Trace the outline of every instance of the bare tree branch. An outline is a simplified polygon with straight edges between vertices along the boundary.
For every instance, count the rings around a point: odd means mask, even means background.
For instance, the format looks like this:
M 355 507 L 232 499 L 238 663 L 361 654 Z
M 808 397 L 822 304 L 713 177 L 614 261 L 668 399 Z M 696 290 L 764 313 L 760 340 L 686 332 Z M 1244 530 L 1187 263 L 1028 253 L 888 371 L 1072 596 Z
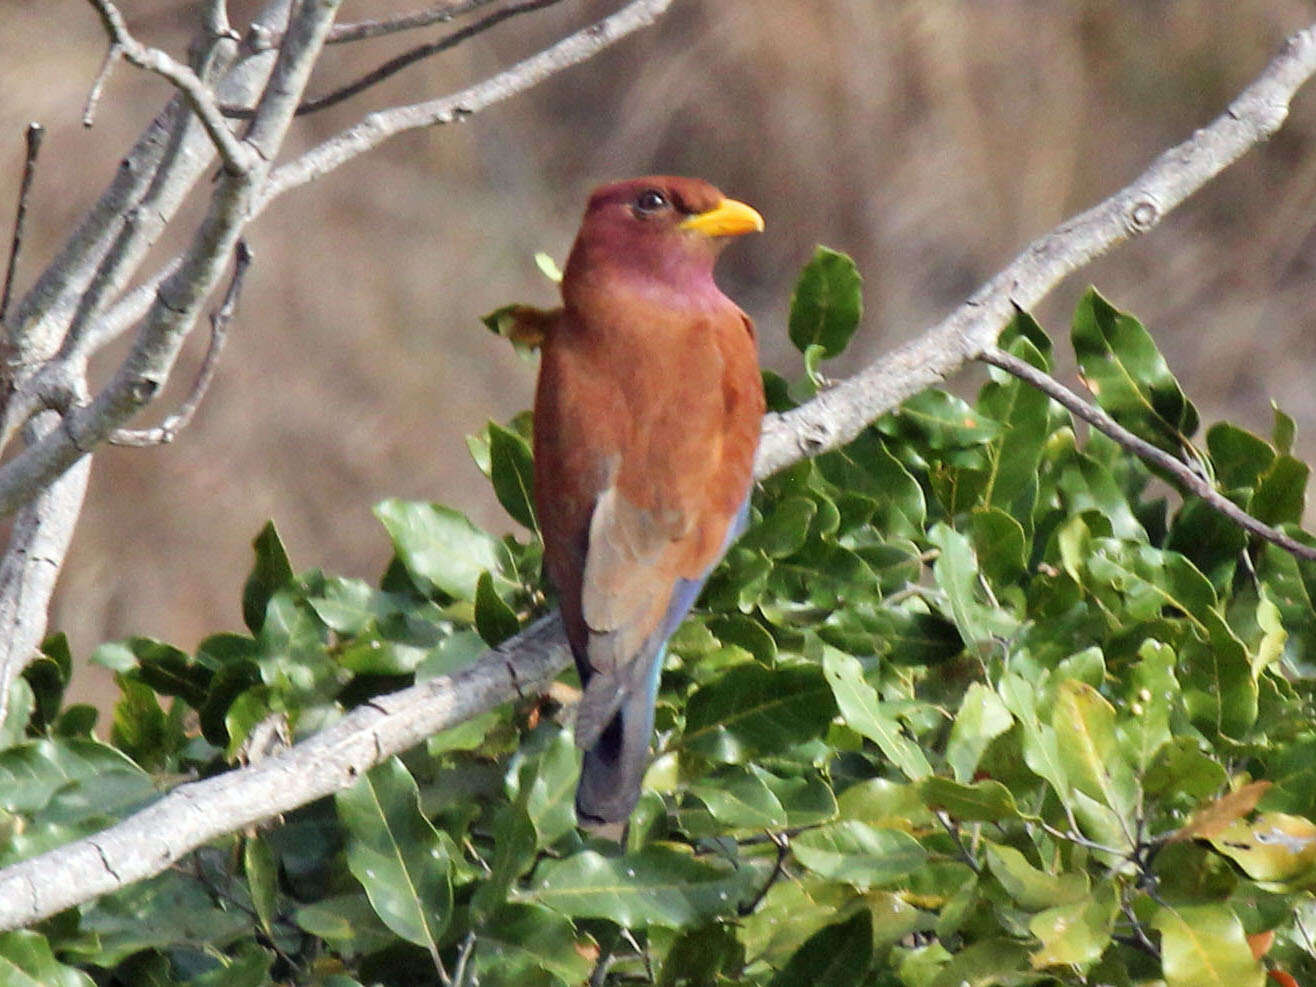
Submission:
M 324 175 L 391 138 L 414 129 L 447 124 L 468 118 L 473 114 L 520 93 L 564 69 L 587 60 L 624 37 L 659 20 L 674 0 L 634 0 L 610 16 L 573 34 L 508 69 L 460 92 L 431 101 L 370 113 L 356 125 L 327 140 L 299 158 L 273 170 L 254 207 L 258 213 L 275 197 Z M 3 501 L 3 484 L 0 480 L 0 505 Z
M 1292 36 L 1262 74 L 1233 101 L 1227 111 L 1182 143 L 1161 154 L 1146 171 L 1124 189 L 1030 244 L 1016 259 L 941 323 L 800 408 L 770 417 L 759 455 L 759 467 L 773 473 L 801 455 L 808 456 L 848 443 L 874 418 L 978 357 L 1010 319 L 1015 308 L 1030 310 L 1065 277 L 1130 237 L 1147 232 L 1187 198 L 1249 150 L 1272 135 L 1285 121 L 1293 94 L 1316 70 L 1316 28 L 1309 28 Z
M 1022 360 L 994 346 L 987 346 L 980 355 L 979 359 L 1022 379 L 1130 451 L 1169 474 L 1184 488 L 1201 499 L 1210 507 L 1242 528 L 1283 548 L 1299 558 L 1316 561 L 1316 548 L 1304 544 L 1251 516 L 1215 489 L 1210 482 L 1179 460 L 1124 428 L 1103 410 L 1089 403 L 1051 376 Z
M 91 128 L 94 124 L 95 114 L 106 84 L 112 72 L 114 66 L 123 55 L 122 47 L 112 40 L 107 47 L 101 66 L 94 79 L 85 103 L 82 121 L 84 128 Z
M 370 701 L 320 733 L 257 764 L 177 788 L 156 803 L 100 833 L 0 870 L 0 929 L 17 928 L 157 873 L 202 844 L 351 785 L 370 767 L 435 733 L 512 699 L 544 688 L 570 661 L 559 618 L 555 615 L 541 619 L 460 671 Z M 1316 24 L 1295 36 L 1224 116 L 1157 160 L 1135 183 L 1038 241 L 939 326 L 798 409 L 767 422 L 754 472 L 760 480 L 800 459 L 848 441 L 869 422 L 925 386 L 984 353 L 1014 313 L 1013 298 L 1035 303 L 1063 277 L 1134 233 L 1146 230 L 1248 149 L 1272 133 L 1285 118 L 1292 94 L 1316 71 Z M 309 180 L 299 168 L 281 189 Z M 348 159 L 356 153 L 351 144 L 340 149 Z
M 9 254 L 0 301 L 0 323 L 4 320 L 9 307 L 13 282 L 24 236 L 28 200 L 35 173 L 35 168 L 45 130 L 40 123 L 31 122 L 25 130 L 25 156 Z
M 191 391 L 177 411 L 169 416 L 157 427 L 138 430 L 118 429 L 108 438 L 111 444 L 142 447 L 169 444 L 189 425 L 216 372 L 219 358 L 226 340 L 227 328 L 234 314 L 251 258 L 251 253 L 244 240 L 239 240 L 236 245 L 234 272 L 221 306 L 211 315 L 211 335 L 208 348 Z
M 13 681 L 34 657 L 46 633 L 49 602 L 82 506 L 90 471 L 90 458 L 84 458 L 19 511 L 15 519 L 8 549 L 0 563 L 0 626 L 8 631 L 0 640 L 0 723 L 6 719 Z M 49 412 L 34 419 L 29 428 L 34 438 L 58 427 L 58 413 Z
M 199 845 L 266 818 L 269 804 L 300 805 L 349 786 L 379 760 L 417 745 L 435 732 L 460 724 L 480 710 L 492 708 L 520 695 L 530 695 L 545 687 L 570 659 L 557 617 L 542 618 L 510 643 L 463 670 L 366 703 L 330 727 L 285 752 L 268 758 L 251 767 L 178 787 L 140 813 L 96 835 L 0 871 L 0 928 L 14 928 L 162 871 Z
M 161 50 L 143 45 L 130 35 L 120 12 L 110 0 L 88 0 L 100 15 L 111 41 L 111 54 L 117 48 L 129 62 L 166 79 L 184 95 L 190 107 L 198 116 L 228 169 L 237 173 L 251 169 L 251 151 L 231 131 L 211 90 L 189 67 L 177 61 Z
M 331 31 L 326 44 L 348 43 L 415 29 L 438 23 L 445 23 L 488 4 L 493 0 L 448 0 L 415 12 L 386 18 L 336 25 Z
M 637 30 L 655 23 L 671 5 L 672 0 L 635 0 L 611 16 L 565 38 L 557 44 L 488 79 L 460 91 L 430 102 L 370 114 L 358 125 L 317 146 L 301 158 L 275 169 L 259 194 L 251 215 L 254 220 L 278 196 L 313 180 L 399 134 L 418 127 L 439 126 L 466 119 L 474 113 L 523 92 L 557 72 L 582 62 Z M 125 296 L 98 322 L 96 333 L 86 347 L 90 353 L 118 337 L 146 313 L 157 286 L 176 269 L 173 261 Z M 0 471 L 0 514 L 3 514 L 3 475 Z
M 472 24 L 434 42 L 418 46 L 393 58 L 355 81 L 325 95 L 305 101 L 297 109 L 298 115 L 304 115 L 333 106 L 352 97 L 417 62 L 447 50 L 515 16 L 539 10 L 560 3 L 562 0 L 523 0 L 500 9 Z
M 405 130 L 453 122 L 519 93 L 555 73 L 587 59 L 630 33 L 656 22 L 673 0 L 635 0 L 626 7 L 481 83 L 441 99 L 369 115 L 361 124 L 327 141 L 290 164 L 274 169 L 245 208 L 246 221 L 254 220 L 276 196 L 315 179 Z M 160 381 L 148 381 L 127 366 L 91 406 L 77 409 L 65 419 L 65 428 L 0 466 L 0 515 L 11 513 L 71 462 L 100 442 L 155 394 Z M 180 277 L 180 262 L 174 261 L 157 276 L 128 295 L 118 308 L 95 322 L 74 344 L 81 360 L 95 348 L 127 328 L 145 310 L 156 311 L 166 286 Z M 259 110 L 248 141 L 267 154 L 261 143 Z M 163 365 L 170 366 L 177 347 L 170 347 Z

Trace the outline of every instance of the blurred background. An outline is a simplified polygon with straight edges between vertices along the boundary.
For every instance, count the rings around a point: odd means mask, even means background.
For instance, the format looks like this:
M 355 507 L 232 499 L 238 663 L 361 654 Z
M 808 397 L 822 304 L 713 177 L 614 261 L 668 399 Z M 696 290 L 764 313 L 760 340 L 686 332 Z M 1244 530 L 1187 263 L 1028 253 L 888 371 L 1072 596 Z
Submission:
M 407 135 L 276 202 L 248 233 L 256 257 L 218 376 L 192 426 L 170 447 L 98 452 L 88 502 L 63 575 L 51 627 L 67 632 L 80 659 L 102 640 L 142 633 L 191 649 L 208 632 L 240 628 L 240 596 L 254 534 L 274 519 L 296 566 L 377 579 L 390 548 L 370 506 L 387 495 L 447 501 L 494 530 L 511 530 L 462 442 L 489 418 L 503 420 L 531 403 L 534 367 L 481 327 L 479 315 L 510 301 L 550 304 L 555 295 L 532 261 L 537 249 L 564 260 L 588 190 L 599 182 L 657 170 L 701 175 L 761 209 L 767 234 L 734 244 L 720 266 L 722 284 L 760 324 L 765 365 L 793 377 L 800 369 L 782 328 L 794 276 L 817 242 L 852 253 L 866 279 L 866 317 L 850 353 L 829 370 L 839 376 L 935 323 L 1033 239 L 1131 180 L 1157 154 L 1218 114 L 1291 33 L 1316 18 L 1316 4 L 1294 0 L 678 0 L 659 25 L 463 124 Z M 1272 398 L 1298 420 L 1301 454 L 1316 455 L 1316 238 L 1316 91 L 1300 93 L 1288 125 L 1153 232 L 1074 277 L 1036 313 L 1062 339 L 1076 295 L 1090 282 L 1147 322 L 1207 423 L 1225 417 L 1268 433 Z M 47 126 L 17 287 L 25 288 L 102 189 L 129 143 L 170 95 L 164 83 L 121 65 L 109 81 L 93 130 L 81 127 L 82 105 L 106 47 L 99 20 L 83 0 L 7 0 L 0 4 L 0 222 L 7 241 L 28 120 Z M 435 97 L 482 78 L 621 5 L 620 0 L 565 0 L 543 11 L 518 17 L 335 108 L 297 121 L 286 154 L 296 154 L 380 107 Z M 329 49 L 310 88 L 319 93 L 454 25 Z M 170 0 L 121 0 L 131 30 L 181 56 L 201 5 Z M 201 326 L 152 421 L 185 395 L 207 339 Z M 340 22 L 425 6 L 422 1 L 346 0 Z M 152 270 L 176 251 L 186 225 L 157 248 Z M 243 28 L 257 5 L 232 0 L 231 19 Z M 94 694 L 96 675 L 82 675 L 77 692 Z

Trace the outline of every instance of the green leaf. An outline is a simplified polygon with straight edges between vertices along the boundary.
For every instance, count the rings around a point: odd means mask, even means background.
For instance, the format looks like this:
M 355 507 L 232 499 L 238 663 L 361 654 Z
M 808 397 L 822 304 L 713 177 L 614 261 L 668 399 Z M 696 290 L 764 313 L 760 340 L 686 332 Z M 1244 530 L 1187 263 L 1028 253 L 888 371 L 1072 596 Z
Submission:
M 931 808 L 945 810 L 952 818 L 962 821 L 998 822 L 1005 819 L 1019 817 L 1020 813 L 1011 791 L 998 781 L 986 779 L 970 784 L 962 784 L 934 776 L 923 779 L 919 784 L 919 793 L 925 803 Z
M 787 965 L 770 982 L 771 987 L 811 987 L 822 984 L 832 987 L 849 987 L 864 984 L 873 958 L 873 934 L 871 913 L 862 908 L 846 921 L 825 927 L 812 935 L 798 950 Z
M 792 841 L 790 849 L 801 864 L 823 877 L 853 885 L 861 890 L 898 881 L 924 865 L 929 855 L 914 838 L 899 830 L 877 828 L 856 820 L 841 820 L 799 834 Z
M 1260 478 L 1258 486 L 1249 504 L 1249 512 L 1259 520 L 1272 525 L 1288 523 L 1301 524 L 1305 506 L 1305 490 L 1310 468 L 1304 463 L 1288 455 L 1280 455 Z
M 833 358 L 843 351 L 862 318 L 862 301 L 861 278 L 852 260 L 844 254 L 819 245 L 801 273 L 791 298 L 788 328 L 789 338 L 799 351 L 805 352 L 811 344 L 821 345 L 826 358 Z
M 1075 788 L 1110 808 L 1122 823 L 1127 836 L 1132 840 L 1132 818 L 1137 798 L 1136 780 L 1115 736 L 1115 709 L 1094 689 L 1085 683 L 1070 680 L 1059 683 L 1050 722 L 1056 736 L 1058 753 L 1068 780 Z
M 1149 334 L 1136 319 L 1115 309 L 1092 288 L 1081 298 L 1074 317 L 1072 343 L 1088 386 L 1102 408 L 1133 433 L 1174 455 L 1181 454 L 1198 427 L 1198 414 L 1183 392 Z
M 272 934 L 274 922 L 278 914 L 278 863 L 268 842 L 258 835 L 252 835 L 245 838 L 243 848 L 243 872 L 247 880 L 252 903 L 262 927 L 267 934 Z
M 1262 987 L 1266 978 L 1264 968 L 1253 958 L 1242 925 L 1227 905 L 1211 904 L 1175 908 L 1163 907 L 1156 912 L 1152 924 L 1161 933 L 1162 967 L 1167 987 Z
M 697 858 L 668 845 L 650 845 L 637 852 L 609 858 L 587 849 L 562 860 L 546 860 L 537 871 L 538 879 L 520 895 L 522 900 L 537 902 L 570 917 L 603 918 L 631 929 L 651 924 L 674 928 L 689 927 L 733 911 L 760 879 L 750 867 L 737 869 Z
M 822 735 L 837 711 L 832 692 L 820 669 L 806 665 L 785 666 L 769 669 L 756 663 L 738 665 L 696 691 L 687 703 L 685 730 L 679 745 L 722 763 L 743 763 L 761 752 L 777 752 Z
M 1029 931 L 1040 940 L 1041 946 L 1030 958 L 1034 969 L 1063 965 L 1084 967 L 1099 960 L 1110 943 L 1117 906 L 1112 888 L 1107 884 L 1091 900 L 1073 904 L 1060 905 L 1046 910 L 1034 916 L 1029 923 Z
M 975 682 L 970 684 L 964 695 L 954 721 L 947 747 L 946 758 L 953 771 L 957 781 L 966 782 L 972 780 L 980 759 L 987 746 L 993 739 L 1007 731 L 1013 723 L 1009 710 L 996 694 L 984 684 Z
M 247 941 L 239 944 L 235 956 L 221 954 L 219 964 L 209 972 L 188 980 L 188 987 L 264 987 L 271 982 L 269 972 L 275 958 L 273 953 L 260 947 L 253 942 Z
M 972 548 L 984 574 L 998 587 L 1008 586 L 1018 581 L 1025 571 L 1029 546 L 1024 527 L 1013 517 L 998 508 L 984 511 L 975 511 L 971 517 Z
M 1015 630 L 1018 623 L 1004 611 L 994 609 L 979 597 L 982 592 L 978 578 L 978 562 L 968 539 L 944 523 L 937 523 L 927 533 L 928 540 L 940 550 L 933 567 L 934 579 L 947 598 L 950 614 L 966 644 L 985 645 L 998 635 L 1008 635 Z
M 94 981 L 85 974 L 56 960 L 45 936 L 33 931 L 19 930 L 0 933 L 0 982 L 9 987 L 94 987 Z
M 539 251 L 534 254 L 534 263 L 543 276 L 553 283 L 560 283 L 563 277 L 563 273 L 549 253 Z
M 67 785 L 78 785 L 109 774 L 125 774 L 149 781 L 149 776 L 123 753 L 96 741 L 77 738 L 60 738 L 56 740 L 37 740 L 0 752 L 0 807 L 13 812 L 34 813 L 45 807 L 56 791 Z
M 293 573 L 288 557 L 272 521 L 269 521 L 253 541 L 255 553 L 255 563 L 243 589 L 242 606 L 244 621 L 247 627 L 254 633 L 259 631 L 264 623 L 266 606 L 275 592 L 289 585 L 293 579 Z
M 1053 874 L 1032 866 L 1021 852 L 1010 846 L 987 843 L 984 848 L 985 858 L 992 875 L 1019 906 L 1028 911 L 1039 911 L 1055 907 L 1086 902 L 1089 896 L 1089 882 L 1083 871 L 1069 871 Z
M 500 503 L 512 518 L 530 530 L 537 530 L 534 511 L 533 488 L 533 464 L 529 443 L 521 436 L 490 421 L 488 425 L 490 460 L 490 477 L 494 491 Z
M 906 400 L 893 418 L 882 419 L 877 426 L 886 434 L 911 434 L 916 436 L 933 451 L 973 448 L 987 443 L 1001 435 L 1003 426 L 954 395 L 934 388 L 929 388 Z
M 1221 422 L 1211 426 L 1206 435 L 1207 447 L 1217 482 L 1225 489 L 1254 488 L 1276 458 L 1276 452 L 1264 439 L 1242 428 L 1227 422 Z
M 436 954 L 442 936 L 450 921 L 452 908 L 451 865 L 437 832 L 420 810 L 418 788 L 406 769 L 395 756 L 372 770 L 355 785 L 334 796 L 339 818 L 347 832 L 347 862 L 349 870 L 364 888 L 376 913 L 397 935 Z
M 931 774 L 931 768 L 918 745 L 904 734 L 894 716 L 886 712 L 875 691 L 863 678 L 862 667 L 857 659 L 836 649 L 828 647 L 824 651 L 823 668 L 843 718 L 855 730 L 876 744 L 886 757 L 911 780 L 918 780 Z
M 511 903 L 503 906 L 479 927 L 473 957 L 474 969 L 481 983 L 490 982 L 513 984 L 524 982 L 524 977 L 539 971 L 547 971 L 567 984 L 582 984 L 588 979 L 592 966 L 580 950 L 581 943 L 570 921 L 545 908 L 531 904 Z
M 416 668 L 416 681 L 420 682 L 445 675 L 450 675 L 471 664 L 488 650 L 488 646 L 477 632 L 470 630 L 459 630 L 454 632 L 434 647 L 429 654 Z
M 748 767 L 729 765 L 691 786 L 690 791 L 700 799 L 718 822 L 730 829 L 775 829 L 787 826 L 785 808 L 760 775 Z
M 505 556 L 499 541 L 473 525 L 465 516 L 450 508 L 440 505 L 394 499 L 388 499 L 375 506 L 375 513 L 388 530 L 398 557 L 412 576 L 452 597 L 474 601 L 480 574 L 487 571 L 503 586 L 511 585 L 501 574 Z
M 519 631 L 520 624 L 516 614 L 508 604 L 504 602 L 495 589 L 492 577 L 486 570 L 478 576 L 475 598 L 475 623 L 481 637 L 489 646 L 496 646 Z
M 772 504 L 770 509 L 759 523 L 754 525 L 740 541 L 741 546 L 761 550 L 770 558 L 784 558 L 793 555 L 803 547 L 808 536 L 810 525 L 818 509 L 814 500 L 800 495 L 784 498 Z
M 123 641 L 100 645 L 93 653 L 92 660 L 122 673 L 128 673 L 162 695 L 181 697 L 196 709 L 204 703 L 213 674 L 210 669 L 192 660 L 183 652 L 169 645 L 143 637 L 133 637 Z
M 523 759 L 514 759 L 508 773 L 508 795 L 514 802 L 524 807 L 541 847 L 549 845 L 575 827 L 574 798 L 579 771 L 579 754 L 569 731 L 557 729 L 540 751 Z

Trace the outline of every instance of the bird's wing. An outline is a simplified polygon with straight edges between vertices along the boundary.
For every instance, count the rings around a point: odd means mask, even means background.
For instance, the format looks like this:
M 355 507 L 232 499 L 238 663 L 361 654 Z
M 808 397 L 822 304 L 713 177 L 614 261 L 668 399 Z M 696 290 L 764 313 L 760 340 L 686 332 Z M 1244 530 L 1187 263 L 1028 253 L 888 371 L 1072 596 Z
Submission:
M 615 485 L 606 488 L 597 501 L 590 520 L 588 553 L 582 583 L 581 612 L 590 633 L 588 649 L 590 665 L 596 673 L 609 674 L 639 655 L 649 637 L 658 629 L 676 583 L 683 540 L 689 535 L 694 523 L 684 512 L 669 510 L 660 514 L 634 504 Z

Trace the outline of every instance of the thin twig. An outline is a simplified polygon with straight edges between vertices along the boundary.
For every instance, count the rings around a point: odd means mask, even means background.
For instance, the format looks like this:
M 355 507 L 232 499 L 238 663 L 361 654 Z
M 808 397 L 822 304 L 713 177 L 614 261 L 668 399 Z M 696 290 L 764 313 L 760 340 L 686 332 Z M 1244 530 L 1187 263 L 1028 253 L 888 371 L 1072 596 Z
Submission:
M 510 18 L 558 4 L 562 0 L 524 0 L 496 11 L 474 23 L 436 41 L 417 46 L 389 60 L 360 78 L 325 95 L 304 101 L 297 107 L 296 114 L 300 116 L 328 108 L 346 100 L 381 82 L 417 62 L 450 49 Z M 241 107 L 225 106 L 221 108 L 226 116 L 233 118 L 249 118 L 253 111 Z
M 116 62 L 123 56 L 123 48 L 115 41 L 111 41 L 107 48 L 101 65 L 94 79 L 86 100 L 82 120 L 84 128 L 91 128 L 94 124 L 95 114 L 105 86 Z
M 121 12 L 110 0 L 88 0 L 100 15 L 113 46 L 117 46 L 128 61 L 138 67 L 163 77 L 184 95 L 190 108 L 195 112 L 215 146 L 226 168 L 233 173 L 245 173 L 255 166 L 256 155 L 253 150 L 237 138 L 230 129 L 211 90 L 190 68 L 174 59 L 162 50 L 144 45 L 136 40 L 128 31 Z
M 335 25 L 326 40 L 326 44 L 348 43 L 373 38 L 441 23 L 445 23 L 488 4 L 493 0 L 449 0 L 415 12 L 378 19 Z
M 1111 438 L 1125 448 L 1174 477 L 1182 486 L 1224 517 L 1248 531 L 1283 548 L 1299 558 L 1316 561 L 1316 548 L 1305 545 L 1250 515 L 1217 491 L 1210 483 L 1184 463 L 1124 428 L 1103 410 L 1089 403 L 1054 378 L 1026 362 L 992 345 L 984 349 L 978 358 L 1021 379 L 1041 391 L 1071 412 Z
M 217 370 L 219 357 L 225 344 L 228 325 L 234 314 L 252 256 L 245 240 L 239 240 L 235 248 L 234 272 L 221 305 L 211 316 L 211 335 L 208 347 L 191 392 L 175 413 L 169 416 L 157 427 L 145 429 L 117 429 L 109 438 L 110 444 L 145 447 L 170 443 L 189 425 Z
M 944 810 L 936 810 L 934 814 L 947 834 L 953 840 L 962 859 L 975 873 L 981 875 L 982 871 L 982 865 L 970 851 L 963 841 L 958 827 Z
M 352 127 L 327 140 L 295 160 L 275 169 L 260 191 L 254 209 L 258 213 L 273 198 L 321 176 L 390 139 L 410 130 L 453 123 L 516 95 L 571 66 L 584 62 L 628 35 L 653 24 L 665 13 L 674 0 L 634 0 L 605 18 L 578 31 L 505 70 L 457 93 L 422 103 L 373 112 Z
M 777 852 L 773 868 L 766 881 L 751 900 L 738 906 L 737 912 L 740 917 L 746 917 L 754 913 L 772 887 L 785 873 L 785 862 L 789 853 L 790 846 L 789 837 L 786 833 L 776 833 L 769 831 L 766 835 L 776 847 Z
M 476 943 L 476 934 L 472 931 L 467 934 L 462 944 L 452 978 L 454 987 L 465 987 L 467 967 Z
M 25 132 L 26 150 L 11 244 L 2 293 L 0 297 L 0 323 L 7 314 L 18 260 L 21 250 L 27 211 L 28 200 L 34 177 L 36 165 L 45 129 L 39 122 L 30 122 Z

